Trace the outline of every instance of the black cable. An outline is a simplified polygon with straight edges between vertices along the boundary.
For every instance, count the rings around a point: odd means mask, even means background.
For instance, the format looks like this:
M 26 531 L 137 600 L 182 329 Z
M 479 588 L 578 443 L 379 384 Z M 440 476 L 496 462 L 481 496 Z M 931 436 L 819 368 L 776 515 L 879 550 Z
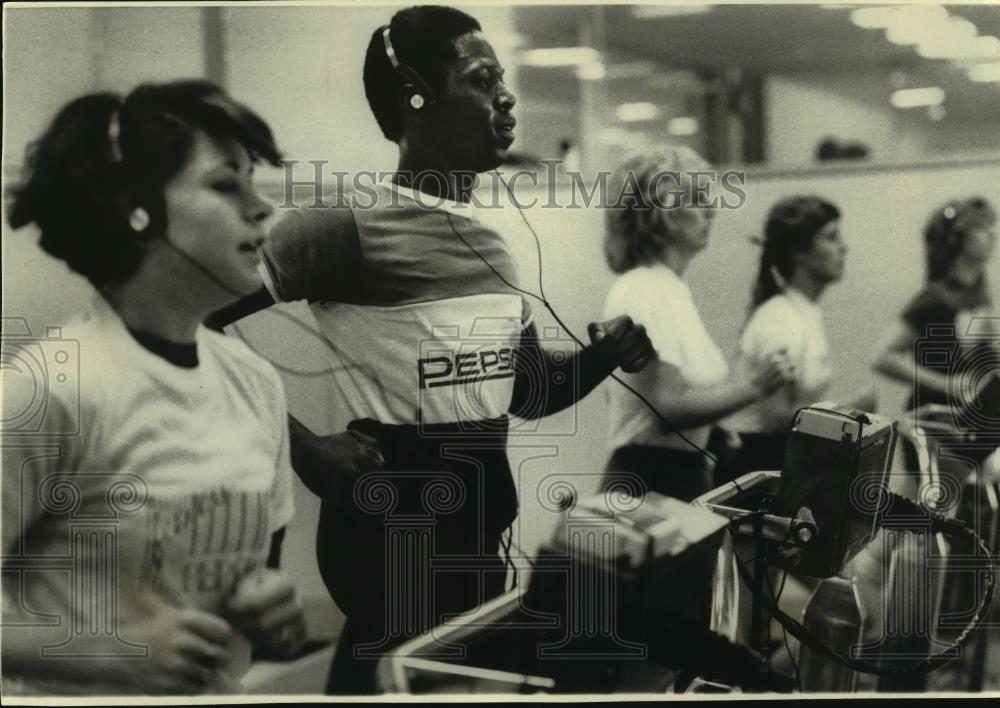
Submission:
M 792 665 L 797 688 L 800 693 L 804 693 L 799 666 L 795 660 L 788 641 L 788 631 L 783 627 L 782 629 L 783 641 L 787 654 Z
M 229 294 L 235 297 L 240 298 L 246 297 L 247 293 L 241 292 L 233 287 L 218 276 L 196 258 L 176 245 L 165 235 L 161 238 L 165 244 L 210 280 Z
M 767 509 L 757 509 L 757 511 L 750 511 L 745 514 L 740 514 L 739 516 L 735 516 L 729 520 L 729 524 L 730 528 L 742 521 L 767 514 Z M 789 536 L 784 537 L 788 539 L 791 533 L 791 529 L 789 529 Z
M 531 295 L 539 300 L 552 315 L 557 322 L 570 336 L 573 340 L 583 348 L 586 346 L 565 324 L 552 307 L 544 292 L 542 251 L 539 237 L 522 210 L 508 184 L 498 172 L 493 171 L 504 186 L 509 198 L 514 205 L 519 216 L 532 235 L 536 250 L 539 266 L 538 272 L 539 288 L 538 296 Z M 656 415 L 665 426 L 685 442 L 717 465 L 719 461 L 707 451 L 694 443 L 685 436 L 676 428 L 657 410 L 655 406 L 632 387 L 619 378 L 612 372 L 609 377 L 616 381 L 635 396 L 652 412 Z M 496 270 L 491 268 L 498 276 L 502 278 Z
M 504 552 L 505 566 L 511 570 L 512 578 L 511 590 L 517 588 L 518 584 L 517 570 L 516 566 L 511 559 L 510 553 L 512 541 L 512 525 L 509 525 L 506 530 L 507 534 L 506 542 L 503 533 L 501 533 L 500 540 L 500 544 Z
M 582 348 L 588 347 L 564 322 L 552 306 L 545 295 L 543 276 L 543 263 L 540 239 L 518 204 L 508 184 L 499 173 L 495 172 L 496 176 L 504 186 L 521 219 L 532 235 L 538 259 L 539 294 L 533 293 L 510 283 L 485 257 L 464 238 L 455 226 L 451 216 L 447 211 L 443 212 L 453 233 L 476 255 L 499 280 L 512 290 L 539 301 L 548 311 L 564 331 Z M 632 387 L 612 372 L 609 377 L 627 390 L 647 407 L 667 429 L 716 465 L 718 461 L 713 455 L 692 441 L 666 419 L 652 403 Z M 746 492 L 735 478 L 733 483 L 740 492 Z
M 514 542 L 512 536 L 509 541 L 509 545 L 516 551 L 520 554 L 520 557 L 524 559 L 533 570 L 535 567 L 535 563 L 525 552 L 518 543 Z
M 789 645 L 787 637 L 787 630 L 782 626 L 783 642 L 793 668 L 796 684 L 801 693 L 802 687 L 799 669 Z M 766 585 L 774 598 L 774 602 L 777 607 L 784 589 L 788 574 L 787 570 L 784 571 L 777 595 L 774 594 L 770 578 L 765 565 L 764 574 Z M 733 529 L 737 523 L 747 519 L 763 516 L 768 512 L 765 508 L 735 517 L 731 520 L 728 529 L 733 537 Z M 792 527 L 790 526 L 782 543 L 788 542 L 792 535 Z M 767 633 L 767 644 L 770 645 L 770 622 L 768 622 Z M 760 558 L 753 558 L 754 563 L 763 562 Z M 735 558 L 739 564 L 739 558 Z
M 771 598 L 764 596 L 760 598 L 774 618 L 791 634 L 802 643 L 828 659 L 859 672 L 892 677 L 905 677 L 929 673 L 953 659 L 956 651 L 969 641 L 973 632 L 978 629 L 992 603 L 995 580 L 993 575 L 991 553 L 982 538 L 972 530 L 963 526 L 960 532 L 969 537 L 983 552 L 985 566 L 992 571 L 984 575 L 984 590 L 977 608 L 972 618 L 959 636 L 942 652 L 922 658 L 909 666 L 889 666 L 872 663 L 846 655 L 823 644 L 807 628 L 784 613 Z M 744 564 L 737 562 L 738 573 L 745 584 L 752 589 L 752 580 Z M 927 511 L 915 503 L 900 496 L 910 506 L 921 509 L 924 517 L 936 521 L 937 514 Z M 939 528 L 932 528 L 931 532 L 943 531 L 953 534 L 958 531 L 954 524 L 946 526 L 942 523 Z M 917 526 L 914 530 L 927 531 L 926 526 Z
M 800 693 L 803 693 L 800 671 L 788 641 L 788 631 L 782 626 L 782 631 L 783 643 L 792 666 L 797 687 Z M 780 607 L 780 599 L 783 593 L 788 575 L 787 569 L 784 569 L 778 591 L 774 597 L 775 605 Z M 768 582 L 768 586 L 770 589 L 770 580 L 765 567 L 765 576 Z M 768 627 L 768 632 L 770 632 L 770 621 Z

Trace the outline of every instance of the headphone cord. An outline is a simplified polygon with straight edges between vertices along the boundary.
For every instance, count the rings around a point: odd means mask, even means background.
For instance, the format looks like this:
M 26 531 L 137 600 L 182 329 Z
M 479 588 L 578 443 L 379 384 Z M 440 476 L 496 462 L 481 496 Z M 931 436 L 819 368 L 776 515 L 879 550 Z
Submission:
M 544 289 L 542 252 L 539 237 L 520 207 L 508 184 L 499 173 L 495 171 L 496 176 L 504 186 L 521 219 L 532 235 L 539 264 L 538 274 L 539 286 L 538 294 L 528 291 L 513 284 L 498 271 L 483 255 L 464 238 L 456 227 L 449 212 L 443 212 L 453 233 L 485 264 L 494 275 L 510 289 L 540 302 L 552 316 L 563 330 L 582 348 L 588 348 L 586 344 L 567 326 L 546 297 Z M 644 404 L 668 430 L 675 434 L 695 450 L 714 463 L 719 464 L 716 457 L 692 441 L 679 430 L 645 397 L 634 388 L 612 372 L 609 376 Z M 745 492 L 736 479 L 732 481 L 740 492 Z
M 805 626 L 780 610 L 773 598 L 762 592 L 759 598 L 773 618 L 790 634 L 806 646 L 834 662 L 863 673 L 894 677 L 902 677 L 926 674 L 955 658 L 956 652 L 965 645 L 984 620 L 992 603 L 995 583 L 992 554 L 985 542 L 974 530 L 934 512 L 930 512 L 911 500 L 890 492 L 890 500 L 898 512 L 920 517 L 921 521 L 930 520 L 931 528 L 918 524 L 913 530 L 920 532 L 933 532 L 942 531 L 947 535 L 963 535 L 975 544 L 981 553 L 982 566 L 987 570 L 983 578 L 983 590 L 977 607 L 971 619 L 957 638 L 945 649 L 939 653 L 922 657 L 911 665 L 895 666 L 874 663 L 845 654 L 824 644 Z M 748 587 L 753 589 L 753 580 L 744 564 L 737 562 L 738 575 Z M 756 558 L 757 563 L 765 560 Z
M 210 280 L 229 294 L 238 298 L 243 298 L 248 295 L 237 290 L 214 273 L 197 259 L 186 251 L 175 244 L 164 234 L 162 239 L 165 244 Z

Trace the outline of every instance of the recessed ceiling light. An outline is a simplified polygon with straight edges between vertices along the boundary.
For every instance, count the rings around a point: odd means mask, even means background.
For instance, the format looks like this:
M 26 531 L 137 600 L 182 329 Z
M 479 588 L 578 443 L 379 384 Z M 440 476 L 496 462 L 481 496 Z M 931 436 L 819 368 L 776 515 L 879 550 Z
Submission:
M 699 129 L 699 124 L 698 120 L 692 117 L 679 117 L 668 120 L 667 124 L 667 133 L 674 136 L 687 136 L 697 134 Z
M 1000 81 L 1000 62 L 992 63 L 975 64 L 967 68 L 967 74 L 969 79 L 976 82 L 996 82 Z
M 600 53 L 592 47 L 564 47 L 535 49 L 524 52 L 521 56 L 521 63 L 528 66 L 545 67 L 557 67 L 576 66 L 598 62 L 601 58 Z
M 696 15 L 708 13 L 711 9 L 711 5 L 680 5 L 658 4 L 646 4 L 633 7 L 631 13 L 633 17 L 646 19 L 653 18 L 664 18 Z
M 894 92 L 890 99 L 890 103 L 897 108 L 908 108 L 938 105 L 944 102 L 945 94 L 943 90 L 939 87 L 927 87 L 921 88 L 900 89 Z
M 917 52 L 921 57 L 929 59 L 953 59 L 1000 58 L 1000 40 L 992 36 L 980 36 L 965 42 L 957 43 L 948 39 L 942 40 L 938 39 L 920 43 L 917 48 Z
M 655 119 L 659 114 L 659 109 L 655 104 L 647 102 L 639 102 L 635 103 L 626 103 L 618 106 L 616 112 L 618 119 L 624 122 L 646 121 Z
M 974 24 L 962 18 L 948 18 L 946 11 L 943 17 L 935 13 L 915 12 L 903 16 L 897 21 L 893 21 L 886 30 L 886 38 L 897 45 L 906 45 L 937 41 L 950 42 L 962 42 L 974 38 L 978 32 Z M 934 6 L 929 6 L 925 9 L 930 10 Z
M 592 62 L 578 66 L 576 73 L 577 79 L 593 81 L 604 79 L 607 75 L 607 71 L 605 65 L 600 62 Z
M 511 31 L 512 32 L 490 32 L 489 39 L 490 43 L 494 48 L 501 49 L 515 49 L 524 46 L 526 42 L 525 36 L 519 33 Z
M 868 7 L 856 9 L 852 12 L 850 17 L 852 22 L 858 26 L 867 29 L 875 29 L 888 27 L 891 23 L 894 16 L 900 16 L 902 7 L 898 6 L 883 6 L 881 7 Z

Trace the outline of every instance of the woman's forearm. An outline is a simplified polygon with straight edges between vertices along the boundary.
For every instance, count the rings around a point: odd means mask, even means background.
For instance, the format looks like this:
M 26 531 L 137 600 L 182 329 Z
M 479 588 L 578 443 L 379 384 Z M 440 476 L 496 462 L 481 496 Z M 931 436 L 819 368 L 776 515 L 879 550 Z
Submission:
M 688 388 L 681 392 L 662 390 L 656 397 L 657 409 L 672 426 L 679 429 L 693 428 L 714 423 L 761 398 L 761 392 L 751 382 L 728 380 L 724 383 L 714 386 L 701 388 L 697 387 Z
M 876 362 L 875 370 L 879 373 L 900 383 L 908 384 L 912 386 L 915 380 L 919 379 L 921 385 L 941 393 L 947 393 L 949 389 L 949 377 L 945 375 L 915 363 L 911 355 L 892 351 L 886 353 Z
M 295 417 L 289 414 L 288 418 L 291 460 L 293 469 L 306 487 L 314 494 L 323 498 L 326 491 L 323 476 L 325 471 L 319 461 L 319 456 L 317 452 L 319 437 Z

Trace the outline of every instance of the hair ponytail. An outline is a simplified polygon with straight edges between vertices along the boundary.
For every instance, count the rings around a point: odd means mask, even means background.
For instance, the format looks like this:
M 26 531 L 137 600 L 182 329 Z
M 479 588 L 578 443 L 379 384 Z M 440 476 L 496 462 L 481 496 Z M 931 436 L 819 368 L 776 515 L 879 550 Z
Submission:
M 785 289 L 787 282 L 775 260 L 775 249 L 773 245 L 765 241 L 760 259 L 757 278 L 754 287 L 752 296 L 751 311 Z

